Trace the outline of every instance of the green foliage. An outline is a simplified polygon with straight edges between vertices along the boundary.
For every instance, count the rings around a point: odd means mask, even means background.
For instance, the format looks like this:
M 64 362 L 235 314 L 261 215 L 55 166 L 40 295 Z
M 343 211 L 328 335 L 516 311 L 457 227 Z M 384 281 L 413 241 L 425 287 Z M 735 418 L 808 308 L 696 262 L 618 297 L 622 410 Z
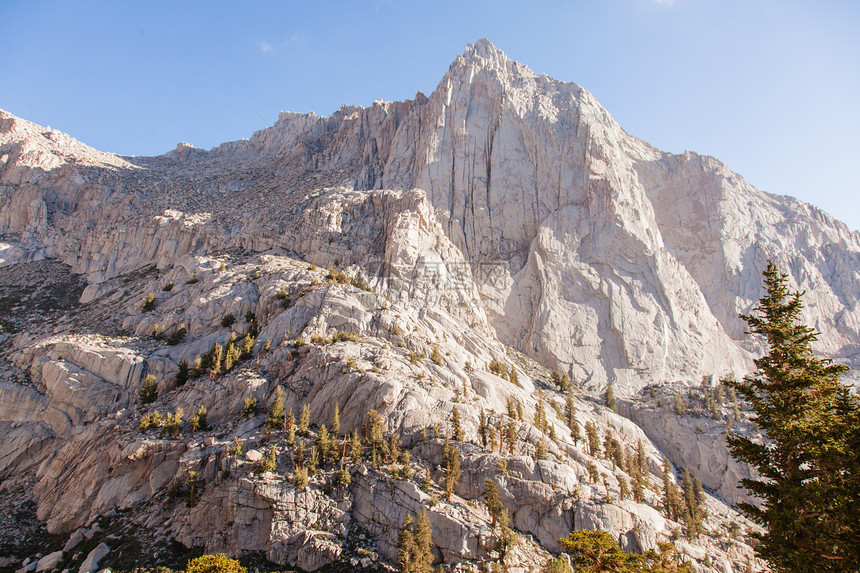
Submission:
M 187 333 L 187 329 L 185 325 L 181 324 L 178 328 L 176 328 L 168 339 L 167 342 L 168 345 L 174 346 L 178 344 L 183 340 Z
M 195 505 L 195 492 L 197 487 L 198 481 L 198 475 L 196 471 L 192 470 L 188 472 L 187 483 L 189 491 L 189 496 L 187 506 L 192 509 Z
M 479 437 L 481 441 L 482 447 L 487 448 L 488 446 L 488 432 L 489 428 L 486 415 L 484 410 L 482 407 L 480 411 L 478 431 Z
M 311 334 L 310 339 L 310 343 L 313 344 L 325 345 L 330 344 L 334 341 L 333 340 L 322 335 L 316 334 Z
M 431 361 L 441 366 L 443 359 L 438 347 L 438 346 L 434 345 L 431 352 L 430 357 Z
M 508 378 L 509 374 L 509 366 L 502 362 L 492 359 L 488 366 L 489 371 L 494 374 L 502 378 Z
M 242 413 L 244 416 L 251 417 L 257 414 L 257 402 L 256 398 L 249 397 L 244 400 L 244 403 Z
M 753 467 L 763 479 L 743 479 L 742 485 L 761 501 L 758 505 L 742 504 L 742 509 L 755 521 L 766 528 L 766 533 L 753 535 L 757 540 L 756 553 L 779 571 L 860 571 L 860 520 L 856 511 L 860 504 L 860 459 L 857 454 L 860 437 L 860 402 L 839 379 L 847 367 L 814 356 L 811 346 L 819 334 L 801 322 L 802 293 L 788 291 L 787 278 L 770 261 L 764 273 L 765 294 L 750 316 L 743 316 L 753 334 L 764 337 L 768 350 L 766 355 L 756 360 L 757 372 L 741 381 L 731 381 L 727 384 L 743 397 L 753 412 L 752 420 L 767 437 L 758 442 L 738 434 L 730 435 L 727 440 L 732 455 Z
M 154 411 L 149 413 L 148 413 L 142 417 L 139 423 L 139 431 L 145 431 L 155 428 L 161 428 L 164 424 L 164 417 L 159 411 Z
M 674 395 L 674 401 L 673 408 L 674 412 L 678 415 L 682 415 L 686 414 L 687 409 L 684 401 L 680 392 L 681 391 L 676 391 Z
M 258 473 L 274 472 L 277 467 L 277 451 L 274 445 L 269 446 L 267 455 L 260 459 L 258 467 Z
M 586 436 L 590 455 L 595 456 L 600 452 L 600 440 L 598 430 L 595 424 L 588 420 L 585 425 Z
M 247 573 L 246 568 L 241 565 L 237 560 L 228 558 L 225 554 L 218 554 L 216 555 L 204 555 L 189 561 L 186 568 L 185 573 Z
M 164 285 L 162 287 L 162 291 L 169 292 L 173 290 L 174 284 L 171 280 Z
M 621 549 L 616 542 L 607 532 L 601 531 L 582 530 L 572 532 L 565 538 L 558 540 L 562 547 L 569 555 L 575 571 L 594 571 L 620 573 L 693 573 L 692 564 L 679 562 L 679 557 L 671 543 L 664 542 L 658 543 L 659 551 L 650 550 L 641 555 L 628 554 Z
M 309 481 L 308 472 L 308 468 L 301 466 L 297 466 L 294 471 L 293 484 L 296 488 L 300 490 L 304 490 L 308 485 Z
M 564 415 L 565 421 L 570 430 L 571 436 L 574 442 L 574 445 L 578 445 L 578 442 L 581 437 L 581 432 L 579 424 L 576 418 L 576 411 L 573 399 L 572 391 L 567 391 L 564 409 Z
M 541 573 L 574 573 L 567 559 L 565 559 L 561 556 L 548 559 L 541 570 Z
M 148 404 L 153 402 L 157 399 L 158 395 L 156 380 L 156 376 L 152 374 L 148 374 L 145 378 L 143 383 L 139 390 L 139 399 L 142 404 Z
M 338 487 L 344 488 L 349 486 L 351 482 L 351 475 L 347 467 L 341 467 L 335 474 L 333 480 L 333 486 Z
M 198 278 L 196 269 L 192 272 L 192 276 L 186 281 L 186 284 L 192 285 L 197 283 L 200 280 Z
M 464 432 L 463 428 L 460 414 L 459 409 L 455 406 L 452 411 L 451 420 L 451 427 L 452 433 L 454 440 L 458 441 L 462 441 L 464 438 Z
M 550 376 L 552 381 L 561 391 L 566 392 L 570 392 L 572 386 L 569 375 L 565 373 L 563 375 L 555 371 L 553 371 Z
M 149 292 L 144 299 L 142 306 L 142 312 L 148 312 L 154 309 L 155 303 L 155 298 L 153 293 Z
M 500 513 L 505 508 L 501 500 L 499 489 L 495 482 L 488 478 L 484 482 L 485 489 L 483 493 L 484 499 L 488 509 L 490 511 L 492 522 L 492 526 L 495 527 Z
M 266 423 L 266 426 L 271 429 L 278 429 L 285 426 L 285 411 L 282 391 L 279 384 L 276 388 L 274 397 L 269 412 Z
M 606 406 L 612 411 L 617 413 L 617 404 L 613 387 L 610 385 L 608 385 L 605 394 L 605 398 Z
M 336 402 L 331 422 L 331 431 L 332 435 L 335 439 L 339 436 L 340 432 L 340 418 L 339 403 Z
M 310 435 L 310 430 L 309 430 L 311 418 L 310 404 L 305 403 L 303 406 L 300 416 L 297 431 L 298 436 L 306 437 Z
M 235 317 L 232 313 L 228 313 L 223 316 L 221 322 L 221 326 L 225 328 L 231 327 L 235 322 Z
M 547 455 L 547 450 L 542 439 L 535 447 L 535 460 L 542 460 L 546 459 Z
M 196 431 L 197 429 L 204 430 L 208 429 L 208 413 L 205 405 L 201 405 L 190 421 L 192 431 Z
M 332 342 L 346 342 L 344 341 L 359 342 L 359 336 L 357 332 L 349 331 L 337 331 L 332 338 Z
M 456 446 L 449 444 L 446 439 L 446 443 L 443 449 L 444 464 L 445 492 L 446 500 L 450 498 L 459 482 L 461 475 L 461 468 L 460 451 Z

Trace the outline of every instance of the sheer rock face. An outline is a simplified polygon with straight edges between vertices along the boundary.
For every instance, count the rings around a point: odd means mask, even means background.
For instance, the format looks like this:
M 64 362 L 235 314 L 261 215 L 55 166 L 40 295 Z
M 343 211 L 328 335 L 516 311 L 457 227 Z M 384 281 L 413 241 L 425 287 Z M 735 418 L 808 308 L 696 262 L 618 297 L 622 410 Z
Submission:
M 0 112 L 0 271 L 55 258 L 88 279 L 78 306 L 59 319 L 26 322 L 29 332 L 0 332 L 0 472 L 4 478 L 34 474 L 37 515 L 55 533 L 71 532 L 118 508 L 138 511 L 138 523 L 206 551 L 262 550 L 273 561 L 312 570 L 341 557 L 343 541 L 365 530 L 383 557 L 396 559 L 397 535 L 405 517 L 436 499 L 410 482 L 361 466 L 348 489 L 333 495 L 320 477 L 300 492 L 290 482 L 294 457 L 280 435 L 276 475 L 255 475 L 255 465 L 228 450 L 235 437 L 265 452 L 264 415 L 240 417 L 247 398 L 269 406 L 277 385 L 295 415 L 307 404 L 317 425 L 329 421 L 338 403 L 343 430 L 362 429 L 372 408 L 412 448 L 414 471 L 442 481 L 442 439 L 422 436 L 426 428 L 446 427 L 455 406 L 464 420 L 463 476 L 451 499 L 431 508 L 437 556 L 449 563 L 491 556 L 496 538 L 488 513 L 476 505 L 487 478 L 494 479 L 523 541 L 508 563 L 532 564 L 572 528 L 602 527 L 630 550 L 647 550 L 678 525 L 661 515 L 658 494 L 648 491 L 642 504 L 620 498 L 622 471 L 573 442 L 561 416 L 547 406 L 555 440 L 533 427 L 539 389 L 560 405 L 565 398 L 549 384 L 549 369 L 568 373 L 578 390 L 577 419 L 617 435 L 628 454 L 642 440 L 650 472 L 658 476 L 663 454 L 697 474 L 705 486 L 732 504 L 740 499 L 735 483 L 749 471 L 728 459 L 721 423 L 703 429 L 635 397 L 645 386 L 669 382 L 690 386 L 730 371 L 745 373 L 758 349 L 737 317 L 760 297 L 760 271 L 772 257 L 806 293 L 807 319 L 823 333 L 816 349 L 850 364 L 858 363 L 860 235 L 812 206 L 757 191 L 712 157 L 666 154 L 625 133 L 585 89 L 535 74 L 482 39 L 456 59 L 431 96 L 363 108 L 345 106 L 329 117 L 289 113 L 251 138 L 204 151 L 185 144 L 158 158 L 125 158 L 91 149 L 67 136 Z M 177 388 L 179 365 L 257 329 L 250 357 L 229 374 L 205 372 Z M 186 422 L 203 404 L 213 430 L 195 437 L 158 436 L 137 429 L 142 413 L 184 411 Z M 500 429 L 510 399 L 525 407 L 504 472 L 498 454 L 476 445 L 480 411 Z M 694 559 L 705 549 L 724 567 L 742 567 L 750 548 L 709 538 L 681 548 Z M 621 397 L 627 420 L 582 397 L 602 391 L 610 383 Z M 168 493 L 186 488 L 190 470 L 198 473 L 201 485 L 193 507 L 176 507 Z M 155 375 L 160 396 L 153 406 L 140 405 L 137 392 L 147 374 Z M 738 517 L 718 499 L 707 498 L 712 528 Z M 26 312 L 25 296 L 9 287 L 3 312 Z M 517 368 L 519 384 L 490 372 L 492 361 Z M 141 308 L 146 294 L 153 294 L 153 310 Z M 340 331 L 358 338 L 325 341 Z M 539 442 L 549 458 L 535 462 Z M 602 477 L 592 483 L 591 464 Z
M 760 296 L 760 270 L 768 258 L 775 258 L 807 294 L 808 318 L 823 332 L 819 350 L 854 364 L 857 358 L 860 321 L 856 292 L 860 254 L 859 236 L 819 210 L 795 200 L 761 193 L 712 157 L 664 154 L 624 132 L 584 88 L 537 75 L 482 39 L 456 59 L 432 95 L 400 103 L 376 103 L 371 108 L 345 107 L 330 117 L 284 113 L 276 124 L 246 141 L 225 144 L 210 152 L 190 153 L 187 143 L 160 158 L 134 161 L 91 150 L 67 137 L 4 114 L 2 180 L 5 198 L 0 213 L 0 227 L 50 256 L 59 256 L 95 283 L 155 261 L 163 269 L 185 253 L 216 245 L 285 246 L 321 263 L 362 262 L 371 276 L 391 265 L 383 253 L 419 248 L 409 236 L 392 231 L 392 220 L 418 216 L 432 239 L 451 242 L 438 256 L 468 264 L 477 289 L 472 301 L 486 314 L 498 339 L 598 390 L 610 382 L 621 392 L 632 392 L 651 381 L 686 379 L 750 369 L 750 347 L 738 316 Z M 277 203 L 279 211 L 253 209 L 246 219 L 204 199 L 214 194 L 246 205 Z M 338 253 L 320 241 L 321 231 L 348 237 L 362 246 L 354 253 Z M 416 188 L 427 203 L 390 198 Z M 365 191 L 335 197 L 332 186 Z M 170 212 L 152 212 L 157 203 L 170 207 Z M 299 198 L 299 189 L 318 190 Z

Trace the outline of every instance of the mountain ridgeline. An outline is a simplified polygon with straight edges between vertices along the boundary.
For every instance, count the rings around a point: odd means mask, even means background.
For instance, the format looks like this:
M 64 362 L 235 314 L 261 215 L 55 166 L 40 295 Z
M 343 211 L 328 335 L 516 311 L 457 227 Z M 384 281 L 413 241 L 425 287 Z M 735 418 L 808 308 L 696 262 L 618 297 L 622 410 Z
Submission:
M 94 150 L 66 135 L 0 112 L 0 470 L 9 510 L 32 506 L 40 527 L 0 524 L 11 537 L 0 553 L 24 558 L 28 545 L 60 536 L 58 566 L 77 560 L 67 538 L 95 526 L 122 540 L 142 528 L 164 543 L 124 550 L 107 540 L 114 569 L 149 553 L 153 564 L 171 562 L 166 540 L 211 552 L 258 552 L 271 562 L 310 571 L 334 562 L 397 561 L 398 533 L 425 509 L 434 533 L 432 559 L 447 564 L 500 560 L 512 568 L 542 562 L 573 529 L 607 529 L 627 551 L 643 553 L 669 538 L 698 571 L 742 571 L 753 556 L 740 531 L 755 529 L 726 504 L 745 499 L 737 485 L 750 471 L 727 456 L 725 431 L 755 432 L 721 380 L 751 372 L 758 348 L 740 318 L 762 295 L 761 274 L 770 259 L 789 274 L 790 287 L 806 291 L 803 319 L 822 333 L 814 350 L 851 366 L 860 365 L 860 234 L 810 204 L 758 191 L 714 157 L 665 153 L 626 133 L 584 88 L 538 75 L 482 39 L 458 56 L 433 93 L 402 102 L 376 102 L 368 108 L 344 106 L 329 117 L 283 112 L 274 126 L 207 151 L 184 144 L 158 157 L 125 157 Z M 698 524 L 666 511 L 660 487 L 685 468 L 705 487 L 691 510 Z M 519 543 L 502 545 L 497 517 L 474 503 L 484 498 L 486 480 L 493 482 Z M 276 402 L 295 417 L 289 424 L 266 421 Z M 598 435 L 596 449 L 574 426 Z M 454 456 L 463 475 L 451 479 Z M 34 283 L 60 286 L 31 292 Z M 611 387 L 612 409 L 601 402 Z M 330 432 L 336 407 L 339 431 Z

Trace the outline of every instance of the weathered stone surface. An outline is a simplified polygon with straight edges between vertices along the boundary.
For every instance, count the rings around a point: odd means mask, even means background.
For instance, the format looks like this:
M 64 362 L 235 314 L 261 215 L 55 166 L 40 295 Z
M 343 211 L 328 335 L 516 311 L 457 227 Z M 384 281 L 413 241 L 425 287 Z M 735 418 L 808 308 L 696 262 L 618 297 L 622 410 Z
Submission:
M 50 571 L 56 568 L 64 556 L 64 551 L 56 551 L 42 557 L 38 562 L 35 570 L 38 573 L 45 571 Z
M 95 573 L 99 570 L 98 565 L 100 561 L 110 554 L 110 548 L 104 543 L 100 543 L 86 556 L 77 573 Z

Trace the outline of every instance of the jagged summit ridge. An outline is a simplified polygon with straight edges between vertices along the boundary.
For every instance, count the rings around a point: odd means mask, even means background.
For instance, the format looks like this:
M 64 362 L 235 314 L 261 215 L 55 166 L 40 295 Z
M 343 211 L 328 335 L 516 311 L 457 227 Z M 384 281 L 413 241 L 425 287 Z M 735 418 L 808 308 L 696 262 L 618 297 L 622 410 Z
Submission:
M 815 320 L 824 333 L 821 349 L 850 361 L 856 360 L 858 311 L 852 292 L 857 280 L 858 235 L 791 200 L 758 192 L 719 162 L 693 154 L 668 155 L 625 133 L 588 92 L 576 85 L 533 74 L 483 38 L 459 55 L 429 98 L 375 104 L 368 108 L 345 106 L 330 117 L 290 113 L 246 141 L 227 143 L 209 153 L 191 153 L 201 169 L 213 170 L 240 163 L 268 173 L 323 174 L 327 184 L 362 190 L 422 190 L 447 237 L 471 265 L 493 270 L 475 274 L 483 308 L 500 340 L 597 388 L 612 382 L 627 392 L 653 380 L 692 379 L 750 367 L 743 328 L 737 318 L 758 296 L 757 272 L 767 258 L 777 258 L 791 268 L 797 286 L 822 294 L 809 305 L 829 310 Z M 241 181 L 224 181 L 227 188 L 263 185 L 244 176 Z M 268 181 L 264 193 L 283 193 L 286 187 Z

